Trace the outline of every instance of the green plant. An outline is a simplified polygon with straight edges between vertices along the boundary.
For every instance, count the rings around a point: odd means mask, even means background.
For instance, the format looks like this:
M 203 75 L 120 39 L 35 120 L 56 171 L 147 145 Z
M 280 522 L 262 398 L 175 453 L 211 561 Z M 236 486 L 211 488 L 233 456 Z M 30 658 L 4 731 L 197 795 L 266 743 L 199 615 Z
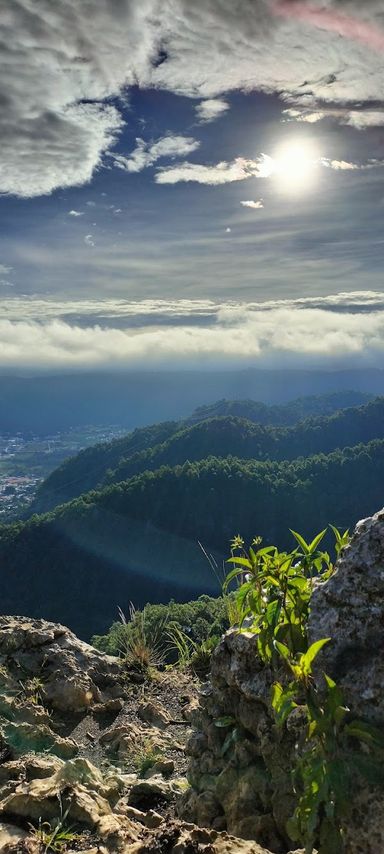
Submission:
M 29 702 L 35 705 L 43 705 L 43 702 L 45 693 L 43 680 L 40 677 L 34 676 L 24 682 L 20 682 L 21 690 L 19 697 L 22 701 Z
M 324 674 L 324 684 L 320 688 L 313 678 L 312 667 L 318 654 L 331 638 L 323 638 L 308 647 L 307 627 L 313 587 L 329 579 L 334 570 L 328 552 L 319 549 L 327 530 L 323 530 L 309 543 L 298 532 L 291 531 L 298 545 L 290 552 L 279 552 L 275 546 L 261 547 L 260 538 L 256 538 L 247 552 L 242 537 L 236 536 L 232 542 L 232 555 L 228 562 L 234 565 L 223 586 L 226 593 L 233 582 L 239 584 L 235 594 L 241 626 L 248 617 L 249 629 L 257 635 L 258 654 L 263 661 L 281 672 L 281 666 L 285 662 L 292 679 L 283 684 L 279 681 L 274 684 L 271 702 L 279 725 L 283 726 L 294 710 L 300 708 L 306 720 L 306 730 L 303 744 L 299 745 L 294 773 L 294 787 L 297 797 L 296 808 L 287 828 L 290 836 L 295 842 L 305 843 L 306 854 L 311 854 L 316 843 L 320 854 L 340 854 L 343 850 L 343 828 L 350 807 L 352 784 L 357 772 L 367 777 L 370 782 L 384 780 L 382 761 L 372 754 L 372 749 L 381 750 L 384 746 L 382 735 L 365 722 L 351 719 L 340 689 L 328 675 Z M 335 538 L 335 552 L 338 557 L 349 541 L 349 531 L 342 533 L 331 525 Z M 223 746 L 227 749 L 237 735 L 233 720 L 224 719 L 215 724 L 231 727 Z
M 224 583 L 224 592 L 227 592 L 232 582 L 240 583 L 235 595 L 241 626 L 247 617 L 251 620 L 250 630 L 258 635 L 258 652 L 264 662 L 276 660 L 276 651 L 275 640 L 286 643 L 292 654 L 303 652 L 307 649 L 307 626 L 310 600 L 314 582 L 318 583 L 330 577 L 333 569 L 328 553 L 319 549 L 320 544 L 326 533 L 325 529 L 308 544 L 300 534 L 291 531 L 299 546 L 290 552 L 279 552 L 275 546 L 261 547 L 260 538 L 255 538 L 247 553 L 242 538 L 238 536 L 232 541 L 232 555 L 228 562 L 234 564 Z
M 305 854 L 311 854 L 316 844 L 319 854 L 341 854 L 344 850 L 344 828 L 351 810 L 351 798 L 357 774 L 364 776 L 370 784 L 384 784 L 384 775 L 382 764 L 383 756 L 373 755 L 372 748 L 382 751 L 384 747 L 384 736 L 373 726 L 363 721 L 352 718 L 345 704 L 342 691 L 330 677 L 324 674 L 324 685 L 318 686 L 313 679 L 312 665 L 323 646 L 329 642 L 329 637 L 313 643 L 306 652 L 294 658 L 286 645 L 276 642 L 277 649 L 295 678 L 284 687 L 280 682 L 274 684 L 272 694 L 272 704 L 279 725 L 283 726 L 294 709 L 300 708 L 306 717 L 306 730 L 303 744 L 298 746 L 297 762 L 293 775 L 293 782 L 298 801 L 293 815 L 286 826 L 291 839 L 296 842 L 305 842 Z
M 132 603 L 130 603 L 130 613 L 128 621 L 119 607 L 119 613 L 121 624 L 118 651 L 127 665 L 135 666 L 142 670 L 147 670 L 152 667 L 158 667 L 163 663 L 162 634 L 165 623 L 161 626 L 159 626 L 156 633 L 150 634 L 147 630 L 145 609 L 137 613 Z
M 130 635 L 136 631 L 136 626 L 141 622 L 143 610 L 145 611 L 145 633 L 147 637 L 156 636 L 160 638 L 166 627 L 176 625 L 185 632 L 188 627 L 188 632 L 194 641 L 201 643 L 211 636 L 220 636 L 228 629 L 230 621 L 227 615 L 227 599 L 234 601 L 233 595 L 216 598 L 203 594 L 197 600 L 182 603 L 172 600 L 167 604 L 147 604 L 144 609 L 135 611 L 134 619 L 129 621 L 128 630 L 121 621 L 113 623 L 106 636 L 93 636 L 92 642 L 97 648 L 112 655 L 118 654 L 124 641 L 123 637 L 126 632 Z M 163 650 L 166 663 L 172 663 L 175 657 Z
M 185 669 L 190 668 L 197 676 L 204 676 L 209 671 L 211 656 L 219 640 L 219 636 L 212 636 L 198 643 L 184 631 L 176 625 L 168 628 L 166 632 L 169 642 L 169 650 L 174 651 L 177 657 L 177 660 L 174 666 L 180 669 Z
M 81 840 L 82 836 L 73 831 L 72 827 L 67 827 L 65 824 L 69 812 L 70 806 L 63 812 L 63 804 L 59 796 L 60 816 L 51 823 L 47 821 L 42 822 L 40 817 L 37 828 L 33 824 L 29 824 L 30 832 L 40 845 L 44 854 L 48 854 L 48 852 L 54 852 L 54 854 L 61 854 L 69 845 Z
M 163 754 L 160 748 L 155 745 L 149 738 L 148 740 L 144 741 L 138 750 L 132 757 L 132 763 L 136 771 L 139 776 L 144 776 L 147 771 L 151 768 L 162 758 Z

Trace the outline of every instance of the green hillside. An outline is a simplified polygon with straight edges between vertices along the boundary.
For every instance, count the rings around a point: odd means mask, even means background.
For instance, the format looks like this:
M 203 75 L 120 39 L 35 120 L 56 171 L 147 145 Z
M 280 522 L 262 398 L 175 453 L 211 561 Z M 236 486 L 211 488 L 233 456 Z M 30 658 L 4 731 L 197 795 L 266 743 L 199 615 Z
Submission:
M 335 449 L 382 437 L 384 433 L 384 398 L 380 398 L 367 405 L 338 412 L 333 415 L 308 419 L 288 428 L 258 425 L 243 418 L 231 416 L 216 417 L 178 431 L 157 446 L 138 452 L 120 461 L 116 469 L 106 474 L 105 483 L 116 483 L 148 470 L 155 470 L 164 465 L 173 466 L 182 464 L 186 461 L 197 461 L 213 455 L 220 457 L 235 456 L 243 459 L 270 460 L 288 460 L 320 453 L 328 453 Z
M 384 420 L 384 398 L 379 398 L 365 405 L 341 410 L 333 414 L 308 418 L 289 427 L 276 426 L 275 422 L 289 411 L 291 419 L 295 411 L 299 417 L 322 406 L 327 411 L 339 402 L 339 406 L 359 397 L 358 393 L 346 392 L 321 398 L 305 398 L 282 407 L 268 407 L 252 401 L 222 402 L 229 411 L 225 414 L 207 419 L 207 412 L 214 412 L 214 406 L 200 410 L 202 417 L 193 424 L 170 422 L 136 430 L 122 439 L 89 448 L 64 463 L 48 477 L 39 490 L 31 512 L 44 512 L 89 490 L 126 479 L 148 470 L 154 470 L 163 465 L 174 466 L 189 461 L 201 460 L 210 455 L 224 457 L 231 455 L 246 459 L 289 459 L 321 452 L 327 453 L 336 448 L 382 437 Z M 270 411 L 270 424 L 255 423 L 253 419 L 260 408 Z
M 257 534 L 281 547 L 287 545 L 287 531 L 291 527 L 309 536 L 331 522 L 341 527 L 351 526 L 360 518 L 373 512 L 384 503 L 384 443 L 383 438 L 353 447 L 290 461 L 258 461 L 233 458 L 221 459 L 214 457 L 141 474 L 125 482 L 88 493 L 44 516 L 3 528 L 0 532 L 0 565 L 5 569 L 0 577 L 0 592 L 3 611 L 37 614 L 62 621 L 85 637 L 103 631 L 115 619 L 117 606 L 125 607 L 130 599 L 139 607 L 147 601 L 167 601 L 170 597 L 185 599 L 218 589 L 217 583 L 197 545 L 199 539 L 207 549 L 215 549 L 218 557 L 228 554 L 229 539 L 240 530 L 247 541 Z

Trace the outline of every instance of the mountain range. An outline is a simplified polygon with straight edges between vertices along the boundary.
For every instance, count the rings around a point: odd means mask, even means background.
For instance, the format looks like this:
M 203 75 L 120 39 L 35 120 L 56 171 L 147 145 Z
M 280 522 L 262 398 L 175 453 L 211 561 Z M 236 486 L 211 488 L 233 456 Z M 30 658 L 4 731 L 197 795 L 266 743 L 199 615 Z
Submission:
M 344 529 L 384 504 L 384 397 L 356 406 L 347 405 L 357 400 L 347 394 L 321 400 L 314 398 L 265 412 L 262 424 L 254 401 L 224 401 L 199 411 L 184 422 L 167 422 L 131 432 L 127 437 L 87 449 L 60 466 L 41 487 L 32 517 L 0 528 L 0 590 L 3 610 L 47 617 L 64 622 L 85 638 L 105 630 L 116 616 L 118 606 L 127 611 L 130 600 L 138 607 L 149 601 L 187 600 L 204 592 L 219 593 L 224 558 L 228 556 L 230 539 L 240 532 L 247 542 L 257 534 L 281 547 L 292 546 L 290 527 L 310 537 L 330 523 Z M 213 571 L 198 542 L 214 559 L 217 569 Z M 292 424 L 294 410 L 300 420 Z M 321 410 L 333 414 L 313 415 Z

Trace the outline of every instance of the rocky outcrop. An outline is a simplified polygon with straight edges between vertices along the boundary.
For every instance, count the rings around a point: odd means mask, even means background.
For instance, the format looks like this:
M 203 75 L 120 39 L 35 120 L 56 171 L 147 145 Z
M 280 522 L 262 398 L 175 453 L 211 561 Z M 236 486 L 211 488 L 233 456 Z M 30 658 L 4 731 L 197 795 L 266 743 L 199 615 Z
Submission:
M 182 808 L 183 817 L 203 826 L 211 826 L 246 839 L 256 839 L 277 854 L 288 851 L 290 846 L 285 829 L 286 821 L 293 812 L 294 802 L 291 779 L 291 772 L 296 735 L 295 731 L 283 732 L 275 726 L 270 703 L 271 687 L 277 675 L 260 663 L 257 654 L 257 640 L 255 634 L 231 630 L 223 638 L 213 656 L 210 682 L 201 689 L 200 706 L 191 716 L 195 731 L 189 741 L 187 748 L 190 758 L 188 777 L 192 789 L 185 797 Z
M 309 626 L 310 641 L 323 637 L 331 637 L 333 642 L 323 649 L 320 666 L 335 679 L 343 690 L 354 713 L 382 726 L 384 720 L 384 509 L 373 516 L 359 522 L 350 544 L 338 561 L 336 571 L 326 585 L 321 585 L 314 591 L 311 601 L 311 612 Z
M 0 687 L 2 679 L 2 671 L 10 683 L 7 687 L 14 691 L 34 680 L 36 693 L 43 691 L 45 702 L 55 709 L 67 712 L 78 712 L 86 709 L 95 703 L 103 703 L 123 696 L 125 692 L 121 668 L 117 660 L 101 653 L 79 639 L 68 629 L 63 626 L 45 621 L 18 617 L 0 616 Z
M 291 774 L 294 763 L 295 746 L 303 731 L 303 722 L 299 711 L 289 718 L 284 730 L 277 729 L 271 710 L 271 685 L 281 675 L 262 665 L 257 655 L 256 638 L 250 633 L 231 630 L 223 639 L 214 653 L 210 681 L 201 690 L 199 708 L 192 712 L 193 733 L 187 747 L 190 758 L 188 777 L 192 788 L 184 798 L 181 812 L 184 817 L 201 825 L 224 829 L 241 837 L 257 840 L 279 854 L 289 850 L 290 844 L 286 832 L 286 821 L 293 811 L 295 802 Z M 317 668 L 318 685 L 322 684 L 324 670 L 338 682 L 344 693 L 345 700 L 352 714 L 374 724 L 384 732 L 384 510 L 357 524 L 351 543 L 338 561 L 335 573 L 327 583 L 318 586 L 313 595 L 309 631 L 310 642 L 326 637 L 333 638 L 319 656 Z M 384 851 L 384 792 L 370 786 L 360 777 L 356 776 L 351 814 L 346 831 L 346 854 L 377 854 Z
M 188 719 L 195 702 L 194 682 L 181 674 L 159 674 L 153 682 L 126 670 L 118 660 L 102 654 L 80 641 L 65 627 L 41 620 L 13 617 L 0 617 L 0 853 L 9 854 L 40 854 L 48 850 L 94 854 L 150 854 L 205 854 L 271 854 L 255 842 L 247 843 L 214 830 L 204 830 L 173 819 L 176 804 L 186 789 L 184 747 Z M 70 832 L 67 841 L 56 840 L 51 850 L 47 839 L 59 822 Z
M 324 648 L 319 664 L 319 680 L 323 670 L 336 680 L 343 691 L 346 702 L 353 715 L 373 724 L 381 730 L 384 738 L 384 509 L 373 516 L 359 522 L 355 529 L 351 543 L 337 563 L 336 571 L 326 585 L 320 586 L 313 593 L 309 629 L 310 641 L 324 637 L 331 637 L 333 641 Z M 346 851 L 350 854 L 377 854 L 384 851 L 384 792 L 369 786 L 360 779 L 356 779 L 353 807 L 346 832 Z

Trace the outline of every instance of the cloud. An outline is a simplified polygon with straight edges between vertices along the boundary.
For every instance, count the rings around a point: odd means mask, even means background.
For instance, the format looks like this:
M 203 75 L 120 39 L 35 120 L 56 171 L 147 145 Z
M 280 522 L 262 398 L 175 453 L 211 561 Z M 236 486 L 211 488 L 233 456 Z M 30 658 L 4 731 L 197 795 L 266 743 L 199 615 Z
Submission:
M 0 264 L 0 275 L 5 275 L 11 272 L 13 268 L 10 266 L 2 264 Z
M 384 125 L 384 111 L 373 111 L 368 110 L 364 111 L 352 111 L 347 114 L 344 120 L 344 123 L 359 130 L 365 130 L 371 127 L 378 127 Z
M 323 158 L 321 162 L 325 166 L 334 170 L 339 171 L 355 171 L 364 168 L 355 163 L 342 160 L 331 160 Z
M 261 199 L 256 201 L 252 200 L 246 200 L 240 201 L 240 204 L 244 207 L 250 208 L 253 209 L 261 209 L 264 207 L 263 200 Z
M 139 138 L 136 139 L 136 147 L 129 157 L 121 155 L 114 155 L 113 159 L 116 166 L 129 172 L 139 172 L 148 167 L 154 164 L 161 158 L 173 158 L 177 156 L 184 156 L 190 154 L 198 148 L 200 143 L 195 139 L 178 135 L 170 135 L 161 138 L 155 143 L 150 144 Z
M 321 158 L 320 163 L 326 167 L 338 171 L 345 171 L 368 170 L 377 167 L 381 167 L 384 165 L 384 161 L 373 159 L 369 161 L 361 163 L 356 163 L 343 160 L 331 160 L 327 158 Z
M 244 180 L 251 177 L 268 177 L 270 157 L 263 155 L 256 161 L 238 157 L 231 162 L 223 161 L 215 165 L 211 166 L 186 162 L 170 167 L 165 167 L 158 170 L 155 176 L 156 183 L 163 184 L 175 184 L 181 182 L 194 182 L 214 186 Z
M 223 94 L 238 90 L 285 94 L 293 109 L 304 105 L 316 114 L 319 103 L 348 111 L 355 126 L 362 122 L 353 114 L 383 100 L 384 67 L 380 59 L 384 46 L 381 2 L 342 4 L 335 0 L 320 5 L 296 0 L 195 0 L 194 4 L 187 0 L 127 0 L 74 2 L 70 0 L 42 0 L 31 7 L 31 0 L 3 0 L 0 39 L 1 164 L 0 169 L 0 192 L 27 198 L 50 193 L 59 187 L 77 186 L 89 182 L 124 125 L 120 111 L 115 105 L 120 94 L 129 99 L 129 86 L 163 89 L 207 102 L 220 101 Z
M 289 118 L 294 119 L 299 122 L 304 122 L 312 124 L 316 123 L 324 118 L 328 114 L 320 111 L 301 111 L 297 109 L 290 108 L 283 110 L 283 115 L 287 115 Z
M 3 299 L 0 317 L 0 365 L 1 369 L 40 368 L 44 369 L 118 367 L 154 367 L 174 365 L 176 358 L 180 365 L 250 365 L 254 367 L 289 366 L 304 366 L 360 367 L 363 363 L 381 367 L 384 353 L 384 293 L 362 291 L 294 300 L 271 300 L 264 303 L 217 303 L 207 300 L 154 301 L 148 300 L 137 303 L 118 301 L 74 301 L 61 304 L 45 300 Z M 118 328 L 117 320 L 125 315 L 138 321 L 134 328 Z M 97 322 L 98 312 L 110 314 L 110 325 L 104 329 Z M 82 326 L 77 319 L 82 312 L 84 317 Z M 175 316 L 179 318 L 178 325 L 172 324 Z M 25 306 L 25 318 L 19 320 Z
M 68 213 L 69 216 L 76 217 L 80 217 L 84 215 L 84 212 L 77 211 L 75 210 L 70 210 Z
M 209 99 L 202 101 L 195 107 L 195 111 L 200 121 L 204 123 L 207 123 L 212 121 L 219 117 L 229 110 L 230 105 L 226 100 L 215 98 L 217 99 Z
M 92 234 L 89 234 L 84 237 L 84 242 L 87 246 L 94 247 L 95 245 L 94 239 Z

